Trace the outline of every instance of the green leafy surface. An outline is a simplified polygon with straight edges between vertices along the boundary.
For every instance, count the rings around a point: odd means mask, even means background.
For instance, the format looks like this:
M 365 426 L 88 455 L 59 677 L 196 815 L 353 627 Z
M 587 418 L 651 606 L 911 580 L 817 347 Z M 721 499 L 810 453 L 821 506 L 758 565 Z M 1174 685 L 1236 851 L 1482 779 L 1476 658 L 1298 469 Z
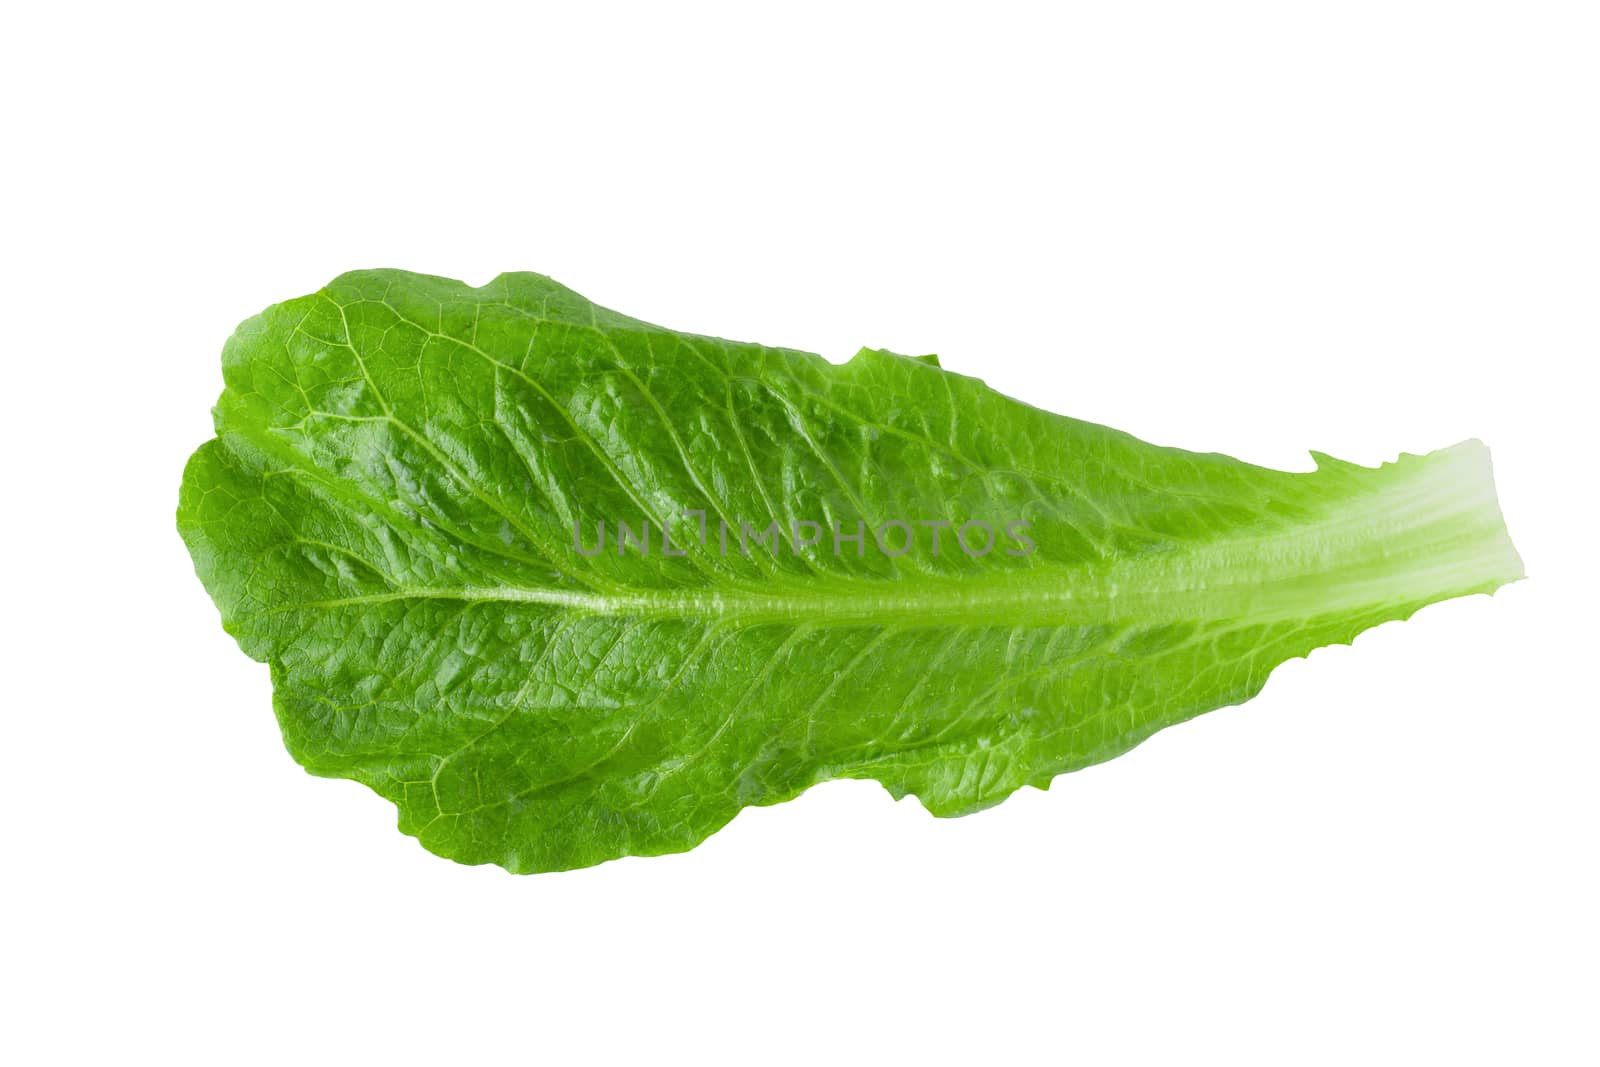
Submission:
M 1297 475 L 1161 446 L 1026 406 L 926 360 L 866 349 L 841 366 L 809 354 L 681 334 L 602 309 L 539 274 L 505 274 L 482 288 L 398 271 L 360 271 L 245 322 L 226 346 L 215 437 L 192 455 L 184 475 L 177 521 L 203 581 L 244 652 L 271 665 L 275 708 L 290 752 L 312 774 L 358 779 L 398 805 L 401 829 L 441 856 L 527 872 L 689 849 L 747 806 L 780 802 L 827 778 L 870 778 L 942 815 L 961 815 L 1123 752 L 1161 728 L 1255 695 L 1276 664 L 1446 597 L 1491 590 L 1523 573 L 1496 506 L 1486 450 L 1475 442 L 1368 470 L 1319 455 L 1317 471 Z M 1022 522 L 1033 551 L 998 532 L 995 550 L 971 557 L 946 530 L 935 554 L 929 520 Z M 759 530 L 817 522 L 820 544 L 737 547 L 740 520 Z M 656 530 L 656 551 L 579 553 L 619 521 Z M 902 556 L 878 549 L 869 531 L 893 519 L 910 524 L 917 544 Z M 868 527 L 862 552 L 829 532 Z M 735 531 L 726 556 L 717 546 L 719 519 Z M 683 556 L 658 551 L 663 523 Z

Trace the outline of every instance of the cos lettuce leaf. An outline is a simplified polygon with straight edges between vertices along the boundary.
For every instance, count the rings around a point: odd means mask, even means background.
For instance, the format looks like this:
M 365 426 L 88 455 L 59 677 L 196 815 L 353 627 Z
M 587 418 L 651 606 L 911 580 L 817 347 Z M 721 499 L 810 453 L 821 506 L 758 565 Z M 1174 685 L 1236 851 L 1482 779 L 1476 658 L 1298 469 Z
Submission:
M 225 347 L 215 433 L 185 469 L 177 521 L 199 576 L 244 652 L 271 665 L 275 707 L 289 751 L 310 773 L 360 780 L 398 806 L 401 829 L 441 856 L 528 873 L 692 848 L 746 806 L 779 803 L 828 778 L 869 778 L 945 817 L 980 810 L 1019 789 L 1120 754 L 1161 728 L 1254 696 L 1277 664 L 1445 598 L 1492 590 L 1523 575 L 1496 504 L 1487 451 L 1476 441 L 1369 469 L 1318 455 L 1314 473 L 1291 473 L 1145 443 L 1123 433 L 1031 408 L 927 360 L 864 349 L 843 366 L 800 352 L 678 333 L 605 310 L 539 274 L 505 274 L 482 288 L 399 271 L 359 271 L 244 322 Z

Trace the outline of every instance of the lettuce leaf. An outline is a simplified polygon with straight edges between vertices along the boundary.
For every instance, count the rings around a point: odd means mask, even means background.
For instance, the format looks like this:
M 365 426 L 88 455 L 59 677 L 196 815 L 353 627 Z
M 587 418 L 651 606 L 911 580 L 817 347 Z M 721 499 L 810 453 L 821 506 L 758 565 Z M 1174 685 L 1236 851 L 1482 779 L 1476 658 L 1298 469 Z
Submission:
M 359 780 L 398 805 L 401 829 L 441 856 L 529 873 L 690 849 L 747 806 L 779 803 L 828 778 L 869 778 L 945 817 L 979 810 L 1026 786 L 1121 754 L 1159 729 L 1255 695 L 1275 665 L 1445 598 L 1492 590 L 1523 575 L 1497 507 L 1487 451 L 1476 441 L 1369 469 L 1316 454 L 1315 472 L 1291 473 L 1151 444 L 1114 430 L 1037 410 L 924 360 L 865 349 L 840 366 L 806 353 L 672 332 L 601 308 L 539 274 L 505 274 L 485 286 L 380 269 L 354 273 L 246 321 L 225 346 L 215 437 L 193 454 L 183 476 L 177 524 L 228 631 L 247 654 L 271 665 L 276 712 L 290 753 L 311 773 Z

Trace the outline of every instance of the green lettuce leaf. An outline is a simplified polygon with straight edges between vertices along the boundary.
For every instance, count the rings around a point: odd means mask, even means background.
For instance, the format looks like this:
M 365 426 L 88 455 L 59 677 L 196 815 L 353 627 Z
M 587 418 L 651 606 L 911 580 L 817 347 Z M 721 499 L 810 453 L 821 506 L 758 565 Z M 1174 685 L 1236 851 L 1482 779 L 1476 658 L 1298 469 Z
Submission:
M 926 360 L 866 349 L 841 366 L 809 354 L 674 332 L 599 307 L 539 274 L 505 274 L 483 287 L 397 271 L 359 271 L 244 322 L 225 347 L 215 436 L 191 457 L 183 478 L 177 524 L 226 628 L 247 654 L 271 665 L 275 708 L 290 752 L 311 773 L 359 780 L 398 805 L 401 829 L 441 856 L 528 873 L 692 848 L 746 806 L 779 803 L 828 778 L 869 778 L 945 817 L 980 810 L 1020 788 L 1116 756 L 1162 728 L 1255 695 L 1275 665 L 1445 598 L 1491 590 L 1523 574 L 1497 508 L 1487 452 L 1477 441 L 1369 469 L 1318 455 L 1314 473 L 1288 473 L 1142 442 L 1121 432 L 1034 409 Z

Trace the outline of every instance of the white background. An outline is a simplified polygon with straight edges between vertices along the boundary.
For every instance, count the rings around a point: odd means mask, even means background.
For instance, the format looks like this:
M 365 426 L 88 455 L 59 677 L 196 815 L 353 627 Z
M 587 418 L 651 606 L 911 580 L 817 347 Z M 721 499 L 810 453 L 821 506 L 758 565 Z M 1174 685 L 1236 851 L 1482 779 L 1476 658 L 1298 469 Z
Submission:
M 1600 36 L 1587 3 L 1346 3 L 619 7 L 600 4 L 31 5 L 7 15 L 4 39 L 5 558 L 3 1011 L 7 1062 L 577 1062 L 1596 1063 L 1597 766 L 1594 364 L 1600 332 Z M 266 673 L 225 637 L 172 526 L 180 466 L 208 433 L 222 340 L 245 315 L 365 266 L 399 266 L 481 282 L 508 268 L 547 272 L 601 303 L 674 327 L 849 356 L 861 344 L 928 352 L 1016 397 L 1165 442 L 1305 470 L 1308 447 L 1367 463 L 1479 436 L 1493 448 L 1505 511 L 1532 578 L 1495 596 L 1453 601 L 1280 668 L 1260 698 L 1160 734 L 1132 754 L 963 820 L 938 821 L 869 783 L 832 783 L 781 807 L 747 812 L 693 853 L 529 879 L 440 861 L 394 830 L 393 808 L 356 784 L 306 777 L 281 748 Z

